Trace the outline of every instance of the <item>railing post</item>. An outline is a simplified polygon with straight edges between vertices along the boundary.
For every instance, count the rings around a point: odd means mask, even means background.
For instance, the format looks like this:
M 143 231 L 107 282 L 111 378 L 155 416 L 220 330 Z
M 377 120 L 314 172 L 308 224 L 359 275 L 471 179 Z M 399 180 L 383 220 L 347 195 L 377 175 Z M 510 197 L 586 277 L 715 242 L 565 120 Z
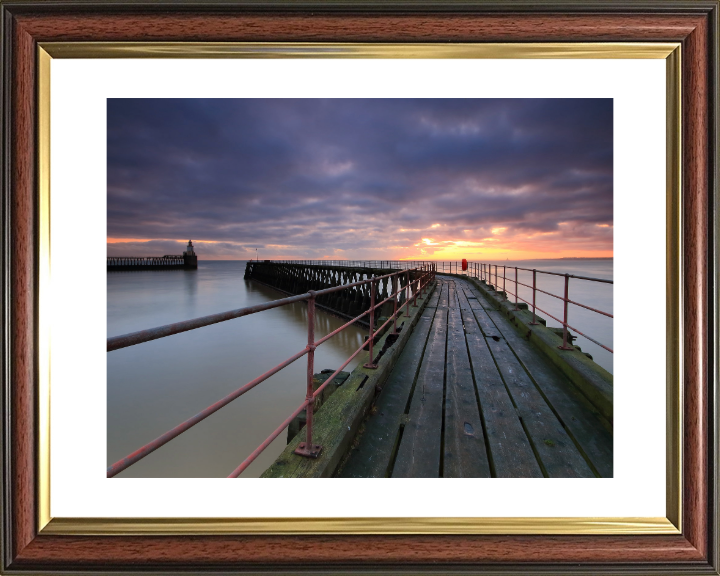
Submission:
M 394 308 L 393 319 L 393 335 L 397 334 L 397 307 L 398 303 L 397 284 L 397 275 L 393 275 L 391 278 L 391 288 L 393 296 L 393 304 Z
M 313 387 L 314 367 L 314 352 L 316 348 L 314 338 L 315 316 L 315 292 L 311 290 L 308 294 L 312 295 L 308 301 L 308 344 L 307 365 L 306 412 L 306 441 L 299 444 L 295 451 L 296 454 L 307 457 L 316 458 L 321 454 L 322 446 L 313 444 L 312 439 L 314 404 L 314 391 Z
M 519 310 L 518 305 L 518 269 L 519 268 L 515 267 L 515 304 L 514 311 L 518 311 Z
M 533 311 L 533 317 L 531 325 L 536 325 L 540 324 L 536 320 L 536 271 L 537 270 L 533 269 L 533 292 L 532 296 L 533 302 L 532 301 Z
M 569 274 L 565 273 L 565 278 L 564 303 L 563 335 L 563 344 L 557 348 L 564 350 L 573 350 L 574 348 L 568 344 L 568 332 L 567 328 L 568 314 L 568 306 L 569 284 Z
M 373 275 L 370 284 L 370 301 L 371 299 L 370 308 L 370 312 L 369 344 L 369 361 L 363 365 L 365 368 L 376 369 L 377 365 L 373 363 L 374 358 L 373 353 L 374 328 L 375 304 L 375 280 Z
M 506 267 L 507 266 L 503 265 L 503 289 L 504 297 L 507 301 L 506 282 Z
M 406 317 L 410 317 L 410 280 L 409 271 L 406 271 L 406 279 L 407 283 L 405 288 L 406 292 Z

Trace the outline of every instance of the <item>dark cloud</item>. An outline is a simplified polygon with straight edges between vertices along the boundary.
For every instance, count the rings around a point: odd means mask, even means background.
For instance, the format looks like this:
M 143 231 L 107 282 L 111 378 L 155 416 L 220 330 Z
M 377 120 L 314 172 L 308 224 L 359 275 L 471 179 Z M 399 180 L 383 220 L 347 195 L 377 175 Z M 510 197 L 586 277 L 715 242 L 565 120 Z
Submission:
M 198 242 L 198 252 L 209 257 L 252 257 L 258 247 L 265 257 L 395 258 L 417 256 L 420 243 L 430 256 L 441 242 L 464 242 L 481 252 L 494 246 L 549 253 L 570 245 L 574 251 L 612 252 L 612 139 L 613 107 L 611 99 L 491 100 L 461 99 L 207 100 L 108 99 L 108 237 L 115 240 L 155 240 L 151 243 L 108 244 L 109 254 L 152 254 L 188 237 Z

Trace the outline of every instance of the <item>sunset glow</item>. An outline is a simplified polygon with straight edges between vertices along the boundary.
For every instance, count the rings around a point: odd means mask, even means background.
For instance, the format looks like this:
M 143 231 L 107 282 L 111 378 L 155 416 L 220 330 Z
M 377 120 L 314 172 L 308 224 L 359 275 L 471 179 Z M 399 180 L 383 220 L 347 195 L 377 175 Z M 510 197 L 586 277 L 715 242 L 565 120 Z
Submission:
M 505 260 L 575 257 L 613 257 L 612 100 L 269 100 L 177 100 L 108 99 L 108 256 L 157 256 L 180 253 L 191 238 L 201 259 L 346 259 Z

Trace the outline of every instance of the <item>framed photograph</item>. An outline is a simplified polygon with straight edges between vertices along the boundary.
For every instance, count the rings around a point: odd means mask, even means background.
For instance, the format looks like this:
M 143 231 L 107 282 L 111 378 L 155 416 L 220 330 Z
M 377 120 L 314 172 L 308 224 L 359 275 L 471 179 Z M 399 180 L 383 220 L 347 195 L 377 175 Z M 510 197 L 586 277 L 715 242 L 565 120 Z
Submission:
M 108 2 L 2 1 L 2 265 L 3 283 L 2 572 L 8 574 L 146 572 L 456 572 L 718 573 L 717 298 L 717 1 L 584 3 L 400 3 Z M 555 136 L 556 155 L 586 154 L 575 147 L 575 133 L 607 144 L 586 153 L 603 177 L 577 169 L 561 185 L 583 187 L 592 229 L 610 239 L 612 297 L 611 347 L 591 340 L 611 355 L 595 362 L 619 377 L 603 398 L 590 400 L 609 427 L 578 441 L 571 425 L 564 426 L 588 465 L 587 474 L 546 470 L 544 453 L 561 450 L 554 439 L 534 448 L 538 474 L 497 473 L 498 462 L 487 462 L 487 472 L 429 479 L 422 471 L 399 478 L 338 477 L 337 466 L 285 479 L 284 458 L 257 461 L 255 473 L 244 446 L 227 433 L 207 432 L 203 441 L 230 446 L 232 478 L 217 478 L 206 443 L 177 444 L 177 467 L 119 474 L 140 458 L 123 460 L 143 423 L 137 414 L 150 410 L 161 423 L 185 409 L 177 392 L 167 394 L 167 414 L 118 395 L 123 386 L 156 387 L 185 371 L 201 379 L 194 354 L 212 354 L 216 343 L 187 338 L 184 367 L 168 366 L 147 375 L 126 355 L 123 383 L 109 381 L 117 363 L 107 353 L 125 346 L 111 331 L 129 317 L 165 318 L 160 311 L 140 308 L 134 292 L 110 305 L 110 266 L 202 267 L 204 254 L 245 260 L 242 270 L 262 281 L 264 258 L 332 262 L 333 254 L 353 255 L 384 271 L 383 262 L 362 252 L 297 252 L 283 244 L 283 228 L 293 224 L 295 202 L 329 204 L 352 164 L 322 145 L 323 126 L 343 131 L 347 141 L 372 149 L 364 128 L 386 126 L 383 136 L 406 161 L 403 185 L 421 186 L 431 153 L 462 163 L 443 130 L 465 138 L 486 130 L 483 151 L 504 175 L 523 171 L 492 156 L 493 148 L 524 135 L 511 119 L 545 116 L 551 120 L 532 125 Z M 201 154 L 207 161 L 193 173 L 195 190 L 222 185 L 209 171 L 242 162 L 248 179 L 269 156 L 295 162 L 291 180 L 256 181 L 258 198 L 275 204 L 272 218 L 289 213 L 258 246 L 276 251 L 262 256 L 209 234 L 181 246 L 155 240 L 156 254 L 124 254 L 149 240 L 130 225 L 141 213 L 169 211 L 180 221 L 192 198 L 179 194 L 184 178 L 158 179 L 152 193 L 139 189 L 134 171 L 193 165 Z M 455 288 L 469 311 L 478 297 L 436 280 L 438 243 L 428 234 L 415 245 L 428 257 L 408 272 L 407 317 L 413 327 L 427 303 Z M 491 269 L 462 259 L 462 273 L 519 312 L 517 276 L 493 281 Z M 207 208 L 183 219 L 196 227 L 252 228 L 252 220 L 221 220 L 222 193 L 203 192 Z M 293 415 L 304 414 L 308 442 L 289 438 L 285 453 L 320 459 L 311 444 L 314 374 L 328 365 L 307 369 L 307 398 Z M 402 212 L 428 199 L 419 192 L 386 204 L 372 234 L 381 236 Z M 188 315 L 221 297 L 208 285 L 189 289 Z M 352 237 L 357 228 L 347 212 L 337 212 L 336 237 L 323 228 L 325 238 Z M 410 128 L 415 123 L 443 136 L 429 152 Z M 491 125 L 468 125 L 459 104 L 494 120 Z M 380 173 L 353 180 L 358 191 L 375 187 Z M 203 453 L 203 473 L 183 458 L 190 449 Z M 298 192 L 320 184 L 336 187 L 298 201 Z M 354 207 L 357 218 L 371 219 L 369 195 Z M 361 350 L 373 345 L 377 317 L 370 316 L 368 344 L 357 334 Z M 223 135 L 231 131 L 242 149 L 235 161 Z M 303 321 L 314 324 L 316 292 L 311 292 Z M 591 452 L 609 432 L 609 448 L 599 461 Z M 560 347 L 574 354 L 565 316 Z M 379 381 L 358 381 L 369 403 Z M 301 142 L 313 149 L 286 155 L 286 142 Z M 331 324 L 308 336 L 305 356 Z M 395 469 L 403 467 L 403 444 L 392 449 Z M 463 423 L 466 436 L 487 425 L 479 420 Z M 316 429 L 327 450 L 338 434 Z M 305 163 L 311 154 L 325 179 L 317 179 Z M 467 343 L 471 331 L 458 312 L 456 322 Z M 601 198 L 610 198 L 610 218 L 600 217 Z M 348 319 L 365 308 L 342 304 Z M 412 232 L 442 227 L 429 220 Z M 422 304 L 411 318 L 412 293 Z M 452 242 L 466 251 L 478 247 L 471 242 Z M 121 443 L 109 431 L 130 431 Z M 376 303 L 374 279 L 366 297 Z M 135 334 L 133 344 L 157 338 Z M 364 368 L 377 369 L 370 351 Z

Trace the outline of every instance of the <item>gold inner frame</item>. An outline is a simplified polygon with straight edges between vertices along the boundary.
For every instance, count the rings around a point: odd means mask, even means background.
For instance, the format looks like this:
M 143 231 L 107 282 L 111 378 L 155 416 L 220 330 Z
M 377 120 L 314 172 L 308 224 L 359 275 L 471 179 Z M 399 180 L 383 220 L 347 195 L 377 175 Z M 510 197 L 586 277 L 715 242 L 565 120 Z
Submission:
M 39 44 L 37 65 L 38 79 L 38 133 L 39 265 L 38 446 L 38 529 L 43 534 L 89 535 L 258 534 L 569 534 L 595 535 L 644 534 L 677 534 L 681 532 L 682 454 L 682 338 L 681 273 L 682 269 L 681 204 L 681 45 L 677 43 L 537 43 L 515 44 L 416 44 L 262 43 L 144 43 L 62 42 Z M 539 517 L 517 518 L 85 518 L 52 518 L 50 512 L 50 324 L 48 316 L 50 269 L 50 76 L 52 58 L 309 58 L 552 59 L 666 59 L 666 265 L 667 314 L 666 345 L 667 416 L 666 439 L 666 518 L 557 518 Z

